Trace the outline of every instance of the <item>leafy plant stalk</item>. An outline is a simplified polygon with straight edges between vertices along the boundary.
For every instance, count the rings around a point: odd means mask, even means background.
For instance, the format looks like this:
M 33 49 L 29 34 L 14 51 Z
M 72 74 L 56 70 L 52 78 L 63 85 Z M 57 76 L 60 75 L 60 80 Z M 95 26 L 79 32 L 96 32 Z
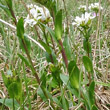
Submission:
M 40 85 L 40 81 L 41 82 L 37 74 L 33 64 L 30 56 L 26 45 L 24 40 L 21 36 L 21 40 L 24 48 L 27 55 L 27 57 L 31 65 L 31 69 L 39 85 Z M 9 8 L 11 7 L 7 4 L 12 15 L 12 17 L 16 20 L 14 20 L 16 27 L 17 25 L 17 21 L 13 10 L 11 9 L 13 8 Z M 41 88 L 43 92 L 47 99 L 49 99 L 49 98 L 44 88 L 41 86 Z M 50 104 L 54 110 L 55 107 L 51 101 Z

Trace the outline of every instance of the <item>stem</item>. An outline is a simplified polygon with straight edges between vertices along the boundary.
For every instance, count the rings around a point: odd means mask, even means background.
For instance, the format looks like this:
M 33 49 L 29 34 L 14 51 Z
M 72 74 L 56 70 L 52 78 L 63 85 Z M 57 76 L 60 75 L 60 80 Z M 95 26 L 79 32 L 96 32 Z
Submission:
M 7 2 L 7 5 L 10 11 L 12 16 L 14 18 L 14 22 L 16 26 L 17 24 L 17 20 L 13 10 L 9 5 Z
M 67 12 L 65 0 L 63 0 L 65 12 L 66 13 L 66 17 L 67 29 L 67 34 L 69 31 L 69 23 L 68 20 L 69 22 L 68 17 L 68 12 Z
M 13 110 L 15 110 L 14 101 L 14 97 L 13 100 Z
M 39 85 L 40 85 L 40 81 L 41 82 L 37 74 L 33 64 L 30 56 L 27 48 L 23 39 L 22 38 L 22 42 L 25 50 L 30 63 L 31 63 L 31 67 L 32 71 L 33 72 L 36 79 Z M 49 99 L 49 98 L 44 88 L 41 86 L 41 88 L 46 98 Z M 50 104 L 51 105 L 54 110 L 55 108 L 55 107 L 51 101 Z
M 64 60 L 65 64 L 68 70 L 68 62 L 66 54 L 64 49 L 63 44 L 61 40 L 58 41 L 61 47 L 61 50 L 62 56 Z
M 47 38 L 44 27 L 43 29 L 44 37 L 47 44 L 49 47 L 49 44 Z M 54 62 L 52 54 L 50 54 L 50 58 L 52 63 L 54 64 Z
M 28 58 L 31 65 L 31 67 L 32 71 L 35 76 L 37 81 L 39 84 L 40 86 L 40 80 L 37 74 L 33 64 L 30 56 L 27 48 L 23 39 L 22 38 L 22 43 L 23 45 Z

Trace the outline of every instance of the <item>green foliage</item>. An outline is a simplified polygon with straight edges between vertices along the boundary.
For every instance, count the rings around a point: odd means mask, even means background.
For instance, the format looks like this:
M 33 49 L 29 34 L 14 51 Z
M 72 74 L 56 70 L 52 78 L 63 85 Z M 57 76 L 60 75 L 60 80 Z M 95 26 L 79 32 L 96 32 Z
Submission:
M 22 18 L 20 18 L 17 24 L 17 36 L 21 39 L 25 38 L 24 37 L 24 19 Z
M 23 18 L 20 18 L 17 24 L 17 35 L 19 39 L 21 49 L 25 52 L 26 50 L 23 48 L 27 48 L 30 53 L 31 47 L 31 46 L 30 42 L 27 37 L 25 33 L 24 35 L 24 22 Z M 26 47 L 24 47 L 25 44 Z
M 51 54 L 51 50 L 49 46 L 44 42 L 40 40 L 39 41 L 39 42 L 45 49 L 48 54 Z
M 62 10 L 59 10 L 56 15 L 55 20 L 55 35 L 58 40 L 60 40 L 62 36 Z
M 94 81 L 94 72 L 99 79 L 103 74 L 98 75 L 99 70 L 95 70 L 99 67 L 106 68 L 108 77 L 109 66 L 108 59 L 109 55 L 107 52 L 109 43 L 109 39 L 107 39 L 107 46 L 103 46 L 106 45 L 106 38 L 103 33 L 103 31 L 108 28 L 105 26 L 106 20 L 104 22 L 102 27 L 100 27 L 100 30 L 96 29 L 97 18 L 95 23 L 91 21 L 93 20 L 88 20 L 86 27 L 83 21 L 81 28 L 76 27 L 71 25 L 72 21 L 74 21 L 76 14 L 82 14 L 75 9 L 81 3 L 85 3 L 80 0 L 76 2 L 71 0 L 66 1 L 54 0 L 34 0 L 40 9 L 45 7 L 49 9 L 51 16 L 53 20 L 49 21 L 47 24 L 38 20 L 38 22 L 35 26 L 31 27 L 24 27 L 26 19 L 25 14 L 26 14 L 24 5 L 30 1 L 26 1 L 22 2 L 9 0 L 0 0 L 0 6 L 8 15 L 4 15 L 2 12 L 0 19 L 4 19 L 4 25 L 0 25 L 0 31 L 2 38 L 0 37 L 1 42 L 4 41 L 0 47 L 0 63 L 5 62 L 4 70 L 2 72 L 2 77 L 4 84 L 9 94 L 5 96 L 10 98 L 8 99 L 0 99 L 0 103 L 3 105 L 2 108 L 8 107 L 8 109 L 19 109 L 23 110 L 28 108 L 29 110 L 36 109 L 45 109 L 62 110 L 60 109 L 67 110 L 79 107 L 78 110 L 99 110 L 96 105 L 95 94 L 95 84 L 99 85 L 106 86 L 106 91 L 110 86 L 110 84 L 102 81 L 100 82 Z M 94 52 L 92 54 L 92 50 L 97 50 L 94 63 L 95 62 L 97 67 L 94 71 L 94 66 L 92 63 L 92 59 L 91 57 Z M 94 38 L 96 30 L 98 30 L 99 36 L 98 34 L 97 39 Z M 102 55 L 102 50 L 106 47 L 106 51 L 104 55 Z M 12 28 L 5 29 L 5 26 L 6 24 Z M 37 48 L 37 46 L 42 47 L 44 51 L 43 52 L 41 48 Z M 46 14 L 46 11 L 43 16 L 38 16 L 43 18 Z M 16 21 L 17 17 L 15 15 L 21 18 Z M 11 23 L 14 18 L 15 24 Z M 11 17 L 10 21 L 6 16 Z M 68 8 L 70 8 L 71 12 L 68 12 Z M 33 36 L 32 39 L 27 36 Z M 90 42 L 93 41 L 98 40 L 98 42 Z M 67 59 L 67 64 L 65 67 L 65 63 Z M 19 8 L 19 4 L 24 6 L 20 7 Z M 100 38 L 103 34 L 104 38 Z M 37 100 L 37 104 L 33 102 Z M 102 62 L 106 63 L 103 66 Z M 103 17 L 106 19 L 107 15 Z M 80 104 L 84 104 L 81 107 Z M 83 47 L 82 44 L 82 39 L 83 41 Z M 16 27 L 16 28 L 13 26 L 14 24 Z M 101 29 L 101 34 L 99 33 Z M 17 32 L 17 37 L 15 36 Z M 0 92 L 2 93 L 2 88 Z M 18 9 L 15 7 L 18 6 Z M 84 10 L 82 10 L 84 14 Z M 34 19 L 32 19 L 34 23 Z M 68 27 L 68 31 L 66 30 Z M 72 11 L 71 6 L 73 9 Z
M 18 77 L 12 76 L 6 76 L 2 71 L 2 75 L 4 83 L 7 88 L 9 94 L 11 98 L 15 98 L 19 100 L 21 98 L 22 94 L 22 83 L 19 77 L 17 76 Z
M 11 16 L 11 14 L 8 8 L 9 7 L 4 6 L 6 5 L 0 4 L 0 8 L 1 8 L 9 15 L 7 16 Z
M 90 84 L 88 92 L 89 95 L 90 105 L 92 109 L 92 105 L 96 104 L 95 103 L 95 98 L 94 100 L 95 92 L 94 94 L 95 88 L 95 82 L 94 81 L 90 83 L 92 84 Z
M 71 48 L 69 38 L 70 37 L 66 36 L 63 43 L 64 45 L 65 52 L 67 56 L 68 60 L 71 60 L 72 56 L 71 52 Z
M 12 0 L 5 0 L 9 8 L 12 9 Z
M 93 67 L 92 62 L 89 57 L 85 56 L 83 56 L 83 60 L 84 66 L 87 71 L 91 73 L 93 73 Z
M 5 99 L 0 99 L 0 103 L 1 103 L 10 108 L 11 109 L 13 109 L 13 99 L 9 99 L 7 98 Z M 17 110 L 19 107 L 20 106 L 16 100 L 14 100 L 15 108 L 15 110 Z
M 84 49 L 87 53 L 91 53 L 91 46 L 90 42 L 85 39 L 84 39 L 83 43 L 83 47 Z
M 76 61 L 71 61 L 68 66 L 69 77 L 71 84 L 73 88 L 79 89 L 79 80 L 80 72 L 75 62 Z

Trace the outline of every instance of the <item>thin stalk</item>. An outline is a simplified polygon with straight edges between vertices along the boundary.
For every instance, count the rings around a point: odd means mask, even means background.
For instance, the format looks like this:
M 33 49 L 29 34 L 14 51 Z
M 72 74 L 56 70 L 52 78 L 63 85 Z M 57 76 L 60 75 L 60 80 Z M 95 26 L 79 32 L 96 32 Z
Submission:
M 13 10 L 9 5 L 7 2 L 7 5 L 9 9 L 14 20 L 15 25 L 17 25 L 17 20 Z
M 97 18 L 97 24 L 96 37 L 95 47 L 94 52 L 94 59 L 93 60 L 95 65 L 96 52 L 97 44 L 97 42 L 99 33 L 100 23 L 100 15 L 101 11 L 99 7 L 99 11 L 97 14 L 96 14 L 97 16 L 99 12 L 99 14 L 99 16 Z M 100 8 L 101 1 L 102 0 L 99 0 L 99 6 Z
M 14 98 L 13 99 L 13 110 L 15 110 Z
M 61 50 L 62 56 L 64 60 L 65 64 L 68 70 L 68 60 L 64 49 L 63 44 L 61 40 L 58 41 L 60 46 L 61 46 Z
M 27 81 L 26 74 L 24 66 L 24 63 L 23 66 L 24 78 L 26 89 L 26 93 L 28 97 L 29 109 L 30 110 L 31 110 L 31 103 L 30 94 L 28 88 Z
M 64 6 L 66 17 L 67 30 L 67 33 L 69 33 L 69 23 L 68 20 L 69 22 L 68 17 L 68 12 L 67 12 L 65 0 L 63 0 Z
M 47 45 L 50 46 L 48 42 L 47 38 L 44 27 L 43 29 L 44 37 Z M 49 55 L 52 63 L 54 64 L 54 62 L 52 54 Z

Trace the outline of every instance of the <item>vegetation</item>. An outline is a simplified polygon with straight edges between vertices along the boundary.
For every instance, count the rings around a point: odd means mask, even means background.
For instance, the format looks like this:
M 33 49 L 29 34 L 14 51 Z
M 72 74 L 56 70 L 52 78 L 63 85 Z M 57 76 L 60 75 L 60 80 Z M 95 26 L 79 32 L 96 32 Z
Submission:
M 110 110 L 110 37 L 109 32 L 110 26 L 110 1 L 99 0 L 44 0 L 0 0 L 0 109 L 3 110 L 69 110 Z

